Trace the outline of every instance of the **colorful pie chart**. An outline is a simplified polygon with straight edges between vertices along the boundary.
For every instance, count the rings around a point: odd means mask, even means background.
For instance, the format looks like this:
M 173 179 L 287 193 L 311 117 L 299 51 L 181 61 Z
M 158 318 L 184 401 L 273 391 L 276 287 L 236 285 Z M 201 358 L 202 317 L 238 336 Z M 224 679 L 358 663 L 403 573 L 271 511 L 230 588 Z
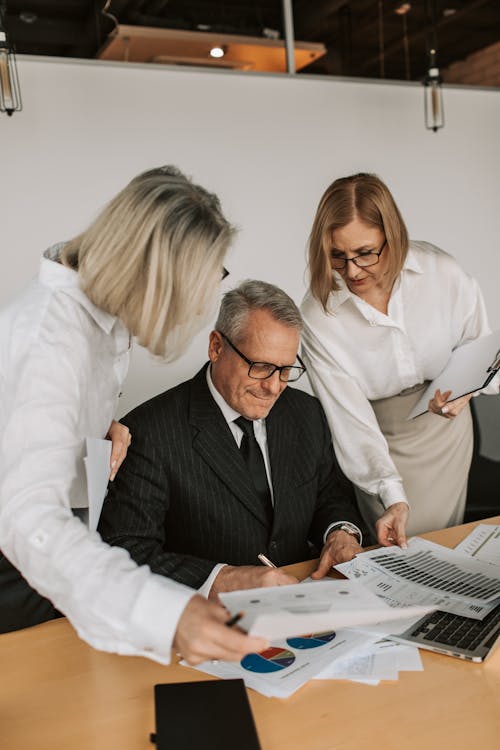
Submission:
M 295 660 L 294 654 L 290 651 L 281 647 L 271 647 L 259 653 L 253 653 L 245 656 L 241 662 L 241 666 L 248 671 L 258 673 L 270 673 L 280 671 L 290 666 Z
M 311 649 L 323 646 L 334 639 L 337 634 L 333 631 L 324 632 L 304 635 L 287 639 L 287 644 L 291 647 L 300 650 Z

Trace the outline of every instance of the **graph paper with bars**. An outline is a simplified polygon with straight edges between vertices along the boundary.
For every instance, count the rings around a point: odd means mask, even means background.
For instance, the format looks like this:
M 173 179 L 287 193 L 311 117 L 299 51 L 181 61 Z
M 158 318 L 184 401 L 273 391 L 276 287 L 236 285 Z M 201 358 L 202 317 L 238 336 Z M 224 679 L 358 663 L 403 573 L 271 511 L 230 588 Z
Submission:
M 483 562 L 431 542 L 416 537 L 411 539 L 407 550 L 394 547 L 372 550 L 359 555 L 350 562 L 335 566 L 346 577 L 359 580 L 362 584 L 394 607 L 405 607 L 413 605 L 425 605 L 464 616 L 481 619 L 488 615 L 500 600 L 500 567 Z
M 450 561 L 437 556 L 434 550 L 419 550 L 404 556 L 395 556 L 382 552 L 371 557 L 373 563 L 408 581 L 456 596 L 490 601 L 500 597 L 500 579 L 489 576 L 480 571 L 474 572 L 463 567 L 459 561 Z

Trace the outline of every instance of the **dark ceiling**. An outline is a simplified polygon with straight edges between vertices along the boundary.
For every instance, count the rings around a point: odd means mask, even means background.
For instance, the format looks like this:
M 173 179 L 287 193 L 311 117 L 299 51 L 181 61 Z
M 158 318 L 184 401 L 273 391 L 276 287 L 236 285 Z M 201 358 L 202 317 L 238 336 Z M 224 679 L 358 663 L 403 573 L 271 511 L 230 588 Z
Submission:
M 433 28 L 437 37 L 438 63 L 442 68 L 500 40 L 500 0 L 410 0 L 406 5 L 412 6 L 404 16 L 395 12 L 404 3 L 400 0 L 294 0 L 295 38 L 302 41 L 321 42 L 328 48 L 327 55 L 300 72 L 396 79 L 421 79 L 427 67 L 427 50 L 433 39 Z M 114 26 L 113 21 L 102 13 L 106 0 L 11 0 L 7 2 L 6 28 L 19 53 L 68 57 L 93 58 Z M 122 24 L 216 32 L 261 37 L 277 31 L 283 37 L 282 5 L 281 0 L 158 0 L 111 0 L 108 10 Z

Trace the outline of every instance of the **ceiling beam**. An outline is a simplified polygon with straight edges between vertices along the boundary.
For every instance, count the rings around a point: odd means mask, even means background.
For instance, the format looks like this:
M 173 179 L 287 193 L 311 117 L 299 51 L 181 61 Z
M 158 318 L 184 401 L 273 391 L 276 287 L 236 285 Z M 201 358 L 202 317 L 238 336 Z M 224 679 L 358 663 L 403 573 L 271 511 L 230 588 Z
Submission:
M 294 15 L 294 22 L 297 38 L 307 39 L 311 36 L 322 33 L 328 18 L 335 14 L 341 9 L 349 3 L 349 0 L 320 0 L 311 4 L 310 0 L 304 0 L 296 9 Z

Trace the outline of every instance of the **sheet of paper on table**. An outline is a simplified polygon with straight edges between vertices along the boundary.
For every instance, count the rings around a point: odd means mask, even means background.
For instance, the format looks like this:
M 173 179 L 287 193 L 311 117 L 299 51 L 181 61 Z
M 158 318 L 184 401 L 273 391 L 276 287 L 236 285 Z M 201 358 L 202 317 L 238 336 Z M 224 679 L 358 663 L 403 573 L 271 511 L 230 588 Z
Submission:
M 377 638 L 346 629 L 337 631 L 327 631 L 274 641 L 269 648 L 259 654 L 249 654 L 239 663 L 219 661 L 207 661 L 195 667 L 195 669 L 224 679 L 242 678 L 247 686 L 268 697 L 287 698 L 333 661 L 343 658 L 357 649 L 371 645 Z M 184 661 L 183 665 L 188 666 Z
M 372 550 L 361 554 L 349 562 L 337 565 L 336 569 L 351 579 L 360 581 L 364 586 L 396 608 L 417 605 L 428 606 L 481 620 L 493 609 L 500 594 L 500 574 L 492 566 L 415 536 L 410 542 L 407 550 L 394 547 Z
M 357 581 L 342 581 L 328 579 L 316 582 L 223 593 L 219 597 L 231 614 L 245 613 L 239 625 L 250 634 L 265 637 L 270 640 L 319 631 L 344 628 L 412 616 L 415 621 L 430 610 L 427 606 L 417 606 L 406 609 L 395 609 Z
M 368 680 L 370 684 L 377 684 L 382 680 L 397 680 L 401 671 L 422 671 L 423 667 L 418 648 L 394 643 L 386 640 L 382 640 L 357 650 L 346 657 L 333 662 L 316 675 L 314 679 L 331 679 Z
M 500 525 L 478 524 L 462 542 L 455 547 L 455 551 L 473 558 L 482 562 L 500 566 Z

